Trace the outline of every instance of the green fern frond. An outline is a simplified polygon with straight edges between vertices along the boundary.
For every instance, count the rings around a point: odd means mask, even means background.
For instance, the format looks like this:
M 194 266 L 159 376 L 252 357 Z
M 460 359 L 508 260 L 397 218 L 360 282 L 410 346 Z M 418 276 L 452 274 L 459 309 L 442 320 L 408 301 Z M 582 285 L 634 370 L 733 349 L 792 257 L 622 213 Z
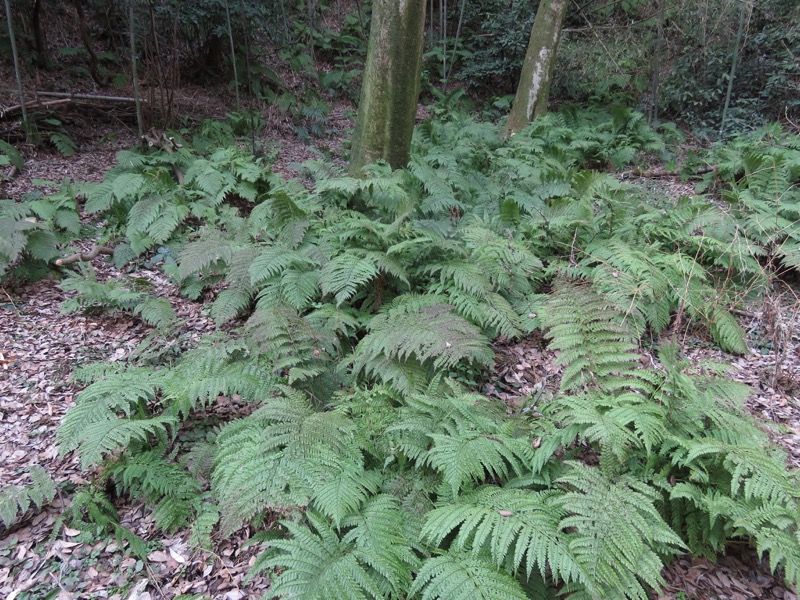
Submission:
M 387 429 L 387 433 L 405 455 L 420 465 L 429 465 L 441 473 L 454 495 L 467 483 L 472 481 L 483 482 L 489 475 L 506 479 L 513 473 L 519 474 L 530 467 L 534 451 L 527 439 L 516 432 L 511 423 L 505 422 L 500 413 L 481 396 L 455 392 L 446 395 L 436 394 L 408 396 L 395 424 Z
M 291 382 L 307 380 L 324 371 L 337 344 L 335 336 L 332 332 L 316 327 L 309 319 L 299 316 L 295 309 L 284 305 L 277 305 L 270 308 L 258 308 L 247 321 L 246 328 L 249 338 L 249 344 L 255 355 L 262 355 L 271 361 L 274 369 L 284 372 Z
M 253 261 L 250 267 L 251 283 L 257 285 L 282 272 L 290 266 L 305 267 L 315 267 L 314 263 L 308 258 L 299 252 L 279 247 L 270 247 L 263 250 Z
M 230 238 L 226 237 L 221 230 L 207 228 L 202 231 L 199 239 L 186 245 L 181 252 L 179 262 L 179 273 L 181 278 L 185 279 L 192 275 L 199 274 L 212 265 L 218 263 L 225 264 L 230 262 L 234 252 Z
M 702 457 L 717 455 L 723 458 L 725 468 L 730 472 L 730 495 L 735 497 L 741 494 L 746 500 L 756 498 L 767 502 L 794 505 L 800 498 L 800 489 L 796 478 L 788 473 L 782 463 L 769 456 L 762 448 L 737 447 L 714 441 L 706 441 L 695 444 L 686 454 L 685 461 L 691 463 Z
M 56 494 L 56 486 L 50 475 L 41 467 L 36 464 L 28 468 L 32 483 L 24 486 L 8 486 L 0 488 L 0 519 L 7 530 L 17 521 L 18 517 L 26 512 L 32 504 L 41 509 L 45 504 L 53 500 Z
M 582 429 L 582 436 L 587 440 L 598 444 L 603 451 L 612 453 L 621 463 L 625 461 L 632 450 L 643 448 L 649 453 L 668 435 L 666 412 L 664 407 L 651 401 L 639 392 L 624 392 L 616 395 L 584 394 L 558 398 L 557 418 L 565 426 L 575 425 Z M 639 381 L 631 380 L 632 385 L 637 385 Z
M 411 595 L 419 594 L 422 600 L 526 600 L 528 596 L 518 582 L 510 576 L 500 571 L 488 561 L 467 554 L 450 551 L 428 559 L 423 564 L 415 579 L 410 591 Z
M 365 471 L 362 465 L 340 460 L 336 457 L 332 460 L 319 459 L 315 458 L 314 464 L 306 467 L 307 474 L 309 468 L 316 472 L 313 480 L 311 503 L 322 514 L 330 518 L 336 527 L 340 527 L 344 519 L 358 512 L 369 496 L 376 494 L 383 480 L 379 473 L 372 471 Z
M 251 419 L 241 419 L 223 429 L 218 439 L 214 470 L 212 474 L 212 490 L 219 504 L 221 516 L 220 530 L 224 536 L 236 530 L 241 524 L 250 520 L 269 508 L 278 511 L 286 511 L 293 507 L 306 506 L 309 500 L 308 490 L 302 489 L 296 490 L 289 486 L 290 475 L 281 464 L 281 453 L 275 451 L 277 445 L 265 438 L 265 427 Z
M 736 354 L 747 354 L 749 350 L 745 340 L 745 333 L 732 314 L 726 310 L 717 307 L 713 312 L 710 321 L 709 330 L 713 338 L 720 346 L 724 350 Z
M 253 300 L 253 294 L 247 289 L 231 288 L 222 291 L 212 303 L 211 308 L 210 315 L 218 326 L 223 324 L 233 319 L 250 306 Z
M 56 434 L 56 440 L 62 455 L 78 447 L 86 438 L 85 427 L 97 423 L 107 423 L 115 420 L 121 414 L 127 417 L 142 409 L 146 404 L 155 399 L 157 392 L 163 384 L 163 376 L 144 368 L 131 368 L 123 372 L 112 375 L 89 386 L 76 398 L 76 406 L 67 412 Z
M 255 360 L 248 360 L 219 351 L 213 345 L 188 352 L 174 369 L 165 376 L 162 385 L 166 414 L 178 416 L 185 418 L 195 409 L 212 405 L 221 396 L 231 397 L 237 395 L 248 402 L 260 402 L 270 397 L 277 379 L 271 372 L 271 368 L 260 364 Z
M 146 442 L 152 437 L 160 437 L 164 439 L 170 437 L 170 430 L 174 431 L 177 421 L 172 417 L 162 416 L 140 419 L 124 419 L 116 418 L 93 422 L 83 427 L 78 448 L 83 470 L 98 464 L 112 452 L 120 448 L 128 447 L 134 441 Z
M 284 510 L 289 507 L 307 505 L 314 494 L 330 483 L 318 499 L 327 511 L 343 517 L 352 510 L 352 499 L 340 496 L 336 492 L 353 491 L 363 495 L 359 505 L 374 486 L 366 474 L 363 481 L 356 480 L 355 473 L 363 463 L 353 424 L 343 415 L 336 413 L 314 413 L 303 394 L 292 392 L 289 396 L 271 399 L 261 408 L 248 417 L 231 422 L 218 435 L 212 484 L 220 503 L 221 529 L 227 533 L 267 509 Z M 339 473 L 351 475 L 347 489 L 333 483 L 328 472 L 319 472 L 322 463 L 334 466 Z
M 523 474 L 531 460 L 532 452 L 530 444 L 527 440 L 471 431 L 465 431 L 458 434 L 428 434 L 433 445 L 423 457 L 422 461 L 441 473 L 444 480 L 451 488 L 454 495 L 459 493 L 470 482 L 481 482 L 489 478 L 505 480 L 514 475 Z
M 769 555 L 769 563 L 773 574 L 782 569 L 786 580 L 796 586 L 800 583 L 800 530 L 796 525 L 788 531 L 773 527 L 768 527 L 758 530 L 755 536 L 758 552 L 762 556 L 766 551 Z
M 154 298 L 150 297 L 137 304 L 133 312 L 141 317 L 144 322 L 157 327 L 163 327 L 172 324 L 177 318 L 175 311 L 168 300 L 164 298 Z
M 604 378 L 617 374 L 635 371 L 638 360 L 633 334 L 626 325 L 624 316 L 605 299 L 586 286 L 564 284 L 550 295 L 542 307 L 541 321 L 548 330 L 547 335 L 551 340 L 551 347 L 560 351 L 557 363 L 565 366 L 560 389 L 567 390 L 596 382 L 602 385 Z
M 359 343 L 355 351 L 354 372 L 358 372 L 367 368 L 370 362 L 382 357 L 404 361 L 411 359 L 424 363 L 429 360 L 436 370 L 448 369 L 463 360 L 487 365 L 493 361 L 493 355 L 488 346 L 488 342 L 477 328 L 453 313 L 451 304 L 433 304 L 421 307 L 405 305 L 401 297 L 370 321 L 368 326 L 369 332 Z
M 438 547 L 446 538 L 451 539 L 451 548 L 460 551 L 467 551 L 475 557 L 481 557 L 488 553 L 497 568 L 508 568 L 516 573 L 523 564 L 528 578 L 536 568 L 543 578 L 550 576 L 556 580 L 591 584 L 588 574 L 572 554 L 568 544 L 568 537 L 561 533 L 559 526 L 564 513 L 553 501 L 553 492 L 532 492 L 527 490 L 505 489 L 493 486 L 484 486 L 428 513 L 421 536 L 426 541 Z
M 163 448 L 125 455 L 121 461 L 109 468 L 109 475 L 115 479 L 119 491 L 127 490 L 134 496 L 141 497 L 155 505 L 153 513 L 157 526 L 166 530 L 173 530 L 185 524 L 195 511 L 200 491 L 200 483 L 183 467 L 167 460 L 163 456 Z
M 379 272 L 372 256 L 362 257 L 355 253 L 345 253 L 337 256 L 324 265 L 321 270 L 319 282 L 322 293 L 326 295 L 330 294 L 335 295 L 336 305 L 340 306 L 355 295 L 359 288 L 372 280 Z
M 0 156 L 4 156 L 8 159 L 8 163 L 20 171 L 24 170 L 24 159 L 18 150 L 13 146 L 4 140 L 0 140 Z
M 570 550 L 598 588 L 605 588 L 627 598 L 646 600 L 650 596 L 642 583 L 653 588 L 663 585 L 661 555 L 672 554 L 684 548 L 683 542 L 666 524 L 654 506 L 658 496 L 655 490 L 631 477 L 614 481 L 605 479 L 597 470 L 578 463 L 570 463 L 573 469 L 559 481 L 569 490 L 555 498 L 555 504 L 569 514 L 560 522 L 561 531 L 570 532 Z
M 269 593 L 278 598 L 334 598 L 342 600 L 362 600 L 384 596 L 374 573 L 372 573 L 366 556 L 351 543 L 343 542 L 324 519 L 312 512 L 306 514 L 309 526 L 286 521 L 281 523 L 290 535 L 290 539 L 278 539 L 270 542 L 271 550 L 274 554 L 260 564 L 262 569 L 281 568 L 281 573 L 272 579 Z

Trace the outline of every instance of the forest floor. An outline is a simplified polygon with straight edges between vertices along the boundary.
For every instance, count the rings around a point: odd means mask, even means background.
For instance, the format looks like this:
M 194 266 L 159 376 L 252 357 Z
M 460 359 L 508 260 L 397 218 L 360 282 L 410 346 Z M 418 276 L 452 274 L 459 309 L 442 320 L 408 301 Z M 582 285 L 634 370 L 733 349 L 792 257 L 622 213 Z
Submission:
M 116 499 L 122 524 L 148 541 L 150 553 L 145 561 L 125 554 L 114 540 L 94 532 L 60 527 L 59 514 L 71 501 L 71 491 L 90 482 L 97 472 L 86 474 L 75 455 L 59 456 L 54 432 L 81 388 L 69 379 L 75 368 L 97 361 L 124 362 L 137 348 L 152 329 L 129 314 L 62 314 L 59 307 L 68 296 L 53 278 L 34 283 L 0 290 L 0 486 L 27 483 L 26 469 L 35 464 L 44 467 L 60 486 L 59 496 L 42 510 L 30 512 L 8 532 L 0 528 L 0 597 L 8 600 L 105 598 L 116 600 L 171 599 L 183 593 L 222 600 L 262 597 L 270 582 L 261 576 L 245 582 L 245 576 L 260 547 L 246 547 L 247 529 L 230 538 L 216 539 L 212 551 L 191 547 L 188 529 L 167 535 L 157 529 L 143 503 Z M 800 304 L 796 288 L 777 282 L 763 304 L 741 311 L 740 321 L 748 335 L 751 353 L 740 357 L 724 354 L 705 338 L 700 330 L 675 329 L 667 334 L 679 342 L 693 365 L 710 360 L 732 363 L 731 377 L 754 388 L 747 407 L 787 452 L 789 464 L 800 468 Z M 670 600 L 682 598 L 741 600 L 756 598 L 798 599 L 748 546 L 742 545 L 713 560 L 683 555 L 664 570 L 666 589 L 656 597 Z M 483 392 L 514 407 L 532 397 L 544 402 L 561 375 L 541 336 L 533 335 L 514 343 L 496 343 L 497 367 L 485 378 Z M 83 145 L 72 158 L 28 150 L 25 170 L 0 187 L 0 197 L 16 198 L 36 188 L 38 180 L 99 181 L 119 150 L 138 143 L 133 133 L 110 131 Z M 174 336 L 187 346 L 214 328 L 205 304 L 184 298 L 159 270 L 137 269 L 135 275 L 149 280 L 158 294 L 169 299 L 182 321 Z M 265 137 L 277 154 L 275 170 L 288 177 L 294 173 L 291 164 L 319 156 L 319 151 L 297 139 L 290 125 L 273 122 Z M 693 192 L 690 185 L 668 178 L 626 180 L 672 198 Z M 334 108 L 331 139 L 315 141 L 316 145 L 337 146 L 349 124 L 344 110 Z M 98 259 L 94 261 L 99 280 L 122 277 L 119 271 Z

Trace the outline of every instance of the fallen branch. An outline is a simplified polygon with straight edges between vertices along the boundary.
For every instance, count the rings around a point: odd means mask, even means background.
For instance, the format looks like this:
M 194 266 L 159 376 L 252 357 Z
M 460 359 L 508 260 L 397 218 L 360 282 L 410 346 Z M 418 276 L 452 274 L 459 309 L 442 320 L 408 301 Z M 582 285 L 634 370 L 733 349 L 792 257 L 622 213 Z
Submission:
M 115 102 L 134 103 L 135 99 L 131 97 L 114 96 L 110 96 L 90 94 L 70 93 L 54 92 L 36 91 L 37 96 L 60 98 L 65 98 L 73 100 L 99 100 L 109 102 Z
M 28 110 L 36 108 L 47 108 L 55 106 L 67 104 L 73 101 L 69 98 L 62 99 L 59 99 L 47 101 L 36 100 L 30 101 L 25 104 L 25 108 Z M 15 112 L 20 111 L 23 107 L 20 103 L 0 110 L 0 118 L 4 118 L 9 115 Z
M 635 169 L 622 174 L 627 177 L 633 176 L 648 178 L 680 177 L 685 175 L 679 171 L 671 171 L 662 169 L 646 170 Z M 690 174 L 686 175 L 687 176 L 691 178 L 700 176 L 715 171 L 714 167 L 703 167 Z
M 77 262 L 88 262 L 95 258 L 100 254 L 110 255 L 113 254 L 113 248 L 105 246 L 94 245 L 90 251 L 83 253 L 79 252 L 69 256 L 55 260 L 55 266 L 61 266 Z

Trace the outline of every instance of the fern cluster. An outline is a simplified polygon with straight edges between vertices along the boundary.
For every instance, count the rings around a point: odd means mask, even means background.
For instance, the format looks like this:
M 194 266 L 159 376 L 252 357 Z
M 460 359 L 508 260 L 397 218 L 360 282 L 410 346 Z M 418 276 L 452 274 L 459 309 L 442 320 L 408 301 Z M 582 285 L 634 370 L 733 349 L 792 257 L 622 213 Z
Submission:
M 642 352 L 660 332 L 687 318 L 705 326 L 725 350 L 747 352 L 744 333 L 730 314 L 737 284 L 757 281 L 758 266 L 729 217 L 698 197 L 668 205 L 591 168 L 634 160 L 634 150 L 662 152 L 664 143 L 635 112 L 583 115 L 568 110 L 537 123 L 506 141 L 496 126 L 459 115 L 419 127 L 410 168 L 392 172 L 384 165 L 369 165 L 361 178 L 348 177 L 329 164 L 305 164 L 312 186 L 271 180 L 247 217 L 207 211 L 249 179 L 236 174 L 238 154 L 225 172 L 210 164 L 222 158 L 191 158 L 180 186 L 171 170 L 184 153 L 141 162 L 138 172 L 120 172 L 89 194 L 93 209 L 119 212 L 132 247 L 143 251 L 158 242 L 141 216 L 173 204 L 189 207 L 204 224 L 184 247 L 172 274 L 191 298 L 213 288 L 212 316 L 224 328 L 169 365 L 137 364 L 84 371 L 87 387 L 58 430 L 62 452 L 77 450 L 85 467 L 104 463 L 119 489 L 148 499 L 164 528 L 192 520 L 198 544 L 250 524 L 267 547 L 252 569 L 273 573 L 269 596 L 319 598 L 644 598 L 661 584 L 662 562 L 685 550 L 711 554 L 736 537 L 750 540 L 796 584 L 800 570 L 798 482 L 741 407 L 748 390 L 716 373 L 691 373 L 674 345 L 662 345 L 653 359 Z M 453 382 L 448 376 L 492 368 L 492 340 L 519 337 L 542 329 L 563 370 L 559 392 L 536 412 L 513 412 Z M 166 182 L 179 198 L 166 204 L 142 191 L 149 180 Z M 140 302 L 116 289 L 113 302 Z M 741 258 L 725 258 L 729 247 L 742 252 Z M 266 530 L 277 515 L 281 527 Z
M 720 192 L 723 199 L 730 203 L 744 234 L 752 243 L 752 254 L 757 257 L 764 257 L 773 268 L 779 270 L 800 268 L 800 142 L 797 135 L 787 134 L 776 124 L 750 135 L 742 137 L 712 149 L 708 158 L 717 165 L 716 175 L 720 184 Z
M 0 281 L 9 278 L 26 280 L 43 278 L 49 273 L 49 263 L 61 256 L 63 247 L 87 232 L 81 225 L 77 208 L 75 184 L 67 180 L 59 186 L 59 192 L 46 196 L 38 191 L 27 194 L 23 200 L 18 202 L 6 199 L 0 200 Z
M 175 151 L 158 150 L 154 152 L 123 151 L 118 154 L 116 164 L 107 172 L 101 184 L 84 184 L 82 191 L 86 198 L 85 209 L 87 213 L 99 215 L 107 221 L 106 238 L 123 236 L 123 241 L 116 246 L 114 254 L 115 263 L 120 266 L 147 251 L 172 242 L 182 234 L 181 226 L 193 219 L 217 225 L 236 219 L 237 211 L 229 202 L 234 198 L 254 204 L 269 186 L 274 177 L 261 161 L 234 145 L 217 149 L 207 155 L 195 153 L 180 145 Z
M 97 281 L 94 272 L 90 267 L 79 273 L 70 273 L 59 285 L 63 291 L 76 293 L 63 302 L 61 309 L 63 313 L 92 310 L 103 310 L 112 313 L 119 311 L 126 311 L 138 316 L 145 322 L 153 326 L 164 327 L 173 324 L 177 318 L 176 313 L 167 299 L 154 296 L 148 290 L 153 286 L 146 279 L 129 277 L 120 281 L 111 280 L 102 283 Z
M 53 500 L 56 494 L 56 486 L 52 479 L 42 467 L 36 465 L 31 467 L 29 471 L 32 483 L 25 486 L 5 486 L 0 489 L 0 520 L 6 529 L 10 527 L 17 522 L 19 517 L 27 511 L 33 505 L 40 509 L 47 503 Z

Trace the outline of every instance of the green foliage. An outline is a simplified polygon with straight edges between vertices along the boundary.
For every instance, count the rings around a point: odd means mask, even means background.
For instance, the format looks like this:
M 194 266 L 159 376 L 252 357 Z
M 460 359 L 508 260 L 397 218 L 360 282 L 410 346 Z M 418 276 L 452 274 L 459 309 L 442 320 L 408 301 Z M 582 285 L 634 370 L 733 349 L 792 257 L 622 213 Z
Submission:
M 145 561 L 149 552 L 146 542 L 140 537 L 120 524 L 118 514 L 113 505 L 101 490 L 91 485 L 77 491 L 73 497 L 72 502 L 66 511 L 67 520 L 72 526 L 93 534 L 89 540 L 96 540 L 98 536 L 105 534 L 112 533 L 121 547 L 126 544 L 130 551 L 140 559 Z
M 741 132 L 762 124 L 769 119 L 777 119 L 798 114 L 798 67 L 795 54 L 789 50 L 797 45 L 800 34 L 798 5 L 770 0 L 753 5 L 747 16 L 747 34 L 739 50 L 732 97 L 726 128 L 727 132 Z M 713 2 L 706 5 L 686 3 L 669 16 L 673 19 L 684 21 L 686 26 L 680 28 L 679 38 L 674 40 L 675 48 L 696 47 L 697 52 L 682 52 L 674 58 L 671 73 L 664 82 L 664 106 L 671 115 L 679 115 L 686 122 L 697 129 L 718 131 L 734 51 L 737 23 L 742 5 L 726 2 Z M 716 24 L 712 31 L 707 28 L 711 18 Z
M 40 466 L 34 465 L 29 470 L 32 483 L 24 486 L 5 486 L 0 489 L 0 520 L 7 529 L 17 522 L 19 517 L 29 510 L 31 505 L 41 508 L 47 503 L 54 499 L 56 492 L 56 486 L 49 474 Z
M 177 319 L 175 312 L 167 299 L 155 297 L 146 290 L 152 286 L 146 279 L 130 277 L 122 281 L 97 282 L 93 269 L 86 269 L 85 274 L 71 273 L 59 285 L 65 292 L 75 292 L 76 295 L 64 301 L 61 310 L 65 313 L 78 311 L 103 310 L 112 313 L 119 311 L 127 311 L 140 317 L 145 323 L 158 327 L 166 327 L 172 325 Z
M 184 525 L 199 507 L 200 483 L 183 467 L 167 460 L 162 447 L 125 455 L 108 469 L 107 474 L 116 481 L 118 493 L 125 491 L 155 504 L 153 513 L 157 526 L 169 531 Z
M 596 169 L 635 162 L 642 152 L 664 152 L 664 141 L 634 111 L 589 112 L 566 108 L 505 141 L 496 126 L 459 115 L 419 126 L 410 168 L 393 172 L 384 165 L 369 165 L 361 178 L 347 177 L 331 164 L 307 163 L 308 187 L 292 181 L 261 187 L 251 212 L 244 216 L 197 211 L 201 223 L 170 270 L 187 294 L 217 293 L 209 311 L 222 328 L 171 362 L 84 369 L 79 378 L 90 384 L 64 419 L 57 438 L 63 452 L 77 450 L 85 467 L 103 462 L 120 490 L 148 501 L 165 529 L 193 520 L 197 543 L 206 543 L 215 526 L 224 536 L 248 525 L 266 545 L 252 572 L 270 572 L 272 596 L 317 598 L 506 598 L 549 597 L 642 599 L 661 586 L 663 562 L 685 550 L 709 555 L 734 539 L 750 540 L 793 582 L 800 571 L 797 480 L 742 409 L 748 389 L 718 374 L 690 368 L 673 344 L 648 354 L 659 334 L 688 320 L 705 327 L 723 349 L 746 353 L 746 337 L 729 311 L 744 289 L 756 292 L 765 279 L 734 217 L 700 197 L 673 202 L 653 197 Z M 533 413 L 506 408 L 447 379 L 493 366 L 492 340 L 517 338 L 540 329 L 562 368 L 559 390 Z M 119 224 L 144 219 L 143 197 L 119 201 L 112 190 L 143 190 L 151 168 L 174 179 L 169 168 L 144 164 L 152 158 L 130 155 L 142 169 L 109 179 L 108 212 L 120 209 Z M 210 158 L 194 158 L 177 193 L 223 202 L 227 185 L 239 185 Z M 101 285 L 89 280 L 85 297 L 118 309 L 138 310 L 141 290 Z M 105 198 L 96 187 L 90 199 L 99 208 Z
M 148 155 L 128 150 L 118 154 L 116 165 L 106 173 L 102 183 L 84 185 L 87 213 L 100 215 L 108 221 L 106 236 L 125 235 L 126 241 L 115 249 L 115 262 L 120 265 L 158 246 L 163 245 L 181 236 L 180 226 L 190 219 L 198 219 L 214 225 L 237 224 L 237 211 L 229 202 L 236 200 L 253 203 L 269 188 L 272 177 L 265 169 L 261 159 L 255 159 L 237 146 L 212 149 L 207 156 L 195 154 L 185 147 L 167 151 L 160 149 Z
M 66 179 L 57 193 L 45 197 L 38 191 L 26 194 L 22 201 L 0 200 L 0 280 L 9 279 L 32 280 L 46 277 L 49 272 L 49 263 L 62 255 L 63 246 L 79 237 L 84 231 L 79 218 L 76 200 L 76 186 Z
M 20 171 L 24 169 L 24 159 L 18 150 L 13 146 L 7 142 L 0 140 L 0 166 L 4 166 L 11 165 Z
M 711 149 L 707 159 L 718 165 L 717 172 L 722 198 L 730 203 L 738 223 L 747 238 L 752 244 L 749 252 L 765 261 L 770 267 L 779 271 L 786 271 L 800 267 L 800 176 L 800 136 L 783 132 L 779 126 L 775 125 Z

